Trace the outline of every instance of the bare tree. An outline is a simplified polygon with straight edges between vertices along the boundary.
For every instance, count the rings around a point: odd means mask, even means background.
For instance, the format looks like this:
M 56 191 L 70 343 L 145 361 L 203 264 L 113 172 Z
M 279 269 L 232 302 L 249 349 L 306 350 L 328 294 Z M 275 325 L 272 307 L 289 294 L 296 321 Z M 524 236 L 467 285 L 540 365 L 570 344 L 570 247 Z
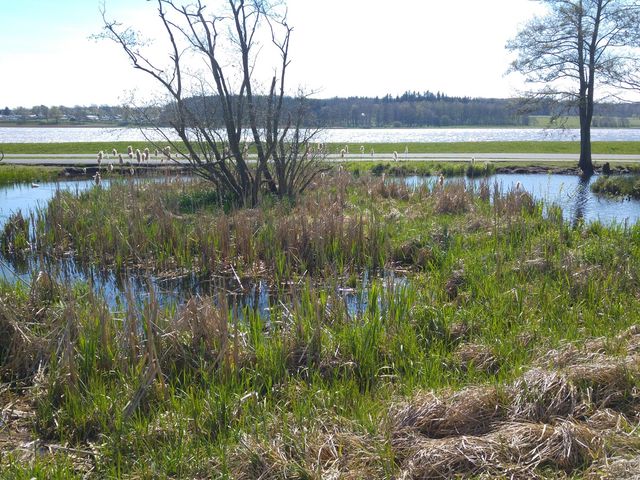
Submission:
M 305 100 L 303 95 L 298 96 L 295 108 L 286 108 L 285 77 L 290 62 L 289 49 L 292 30 L 281 10 L 283 6 L 264 0 L 225 0 L 223 11 L 216 11 L 200 0 L 182 6 L 173 0 L 156 0 L 158 17 L 169 47 L 168 66 L 153 60 L 148 47 L 135 31 L 107 19 L 103 8 L 105 36 L 117 42 L 128 56 L 134 67 L 152 77 L 168 94 L 170 113 L 169 123 L 183 142 L 172 144 L 178 158 L 188 159 L 195 174 L 212 182 L 219 191 L 239 204 L 252 207 L 258 203 L 261 193 L 266 190 L 280 197 L 292 197 L 302 192 L 324 168 L 321 161 L 324 157 L 322 150 L 313 148 L 311 142 L 318 132 L 304 128 Z M 263 58 L 278 58 L 269 87 L 261 91 L 258 79 L 254 78 L 258 63 Z M 204 72 L 192 71 L 197 64 L 206 66 Z M 267 47 L 274 53 L 271 57 Z
M 579 166 L 585 176 L 590 176 L 594 171 L 591 152 L 591 127 L 595 100 L 605 98 L 622 99 L 624 90 L 637 88 L 640 62 L 640 2 L 628 0 L 538 0 L 549 8 L 547 15 L 534 18 L 507 45 L 507 49 L 518 53 L 518 58 L 512 63 L 512 70 L 524 74 L 528 81 L 539 87 L 531 93 L 532 98 L 554 100 L 560 105 L 577 109 L 580 121 L 580 153 Z

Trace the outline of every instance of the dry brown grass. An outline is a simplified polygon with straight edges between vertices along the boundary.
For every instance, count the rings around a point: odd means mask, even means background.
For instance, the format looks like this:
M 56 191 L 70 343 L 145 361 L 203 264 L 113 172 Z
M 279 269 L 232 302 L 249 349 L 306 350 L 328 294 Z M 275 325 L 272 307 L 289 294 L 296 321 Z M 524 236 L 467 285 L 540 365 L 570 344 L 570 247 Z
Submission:
M 411 454 L 401 465 L 402 470 L 401 479 L 422 479 L 451 478 L 455 476 L 469 477 L 483 475 L 517 478 L 537 478 L 536 470 L 541 466 L 568 472 L 590 464 L 603 448 L 602 439 L 588 427 L 570 422 L 562 422 L 555 425 L 548 425 L 536 423 L 505 423 L 492 433 L 482 436 L 459 436 L 439 440 L 415 439 Z
M 472 369 L 491 374 L 496 373 L 499 367 L 499 363 L 492 349 L 486 345 L 471 343 L 463 343 L 457 347 L 453 354 L 453 361 L 456 366 L 464 371 Z
M 278 427 L 270 434 L 268 439 L 245 435 L 230 456 L 228 464 L 233 478 L 238 480 L 271 479 L 338 479 L 353 480 L 367 478 L 387 478 L 389 466 L 384 464 L 379 447 L 384 444 L 383 439 L 368 434 L 357 432 L 348 425 L 342 425 L 334 419 L 326 422 L 319 422 L 308 428 L 291 425 L 284 431 Z
M 599 472 L 611 479 L 615 473 L 627 474 L 636 460 L 616 460 L 612 470 L 607 459 L 610 454 L 635 453 L 640 449 L 640 440 L 634 432 L 640 398 L 635 387 L 640 375 L 638 358 L 633 355 L 618 357 L 606 354 L 607 340 L 594 338 L 580 348 L 571 343 L 542 356 L 542 360 L 501 391 L 489 386 L 470 387 L 455 393 L 419 393 L 413 399 L 392 408 L 389 416 L 392 444 L 396 460 L 402 471 L 401 478 L 413 479 L 487 476 L 491 477 L 534 478 L 552 473 L 572 474 L 583 470 L 595 477 Z M 628 354 L 635 349 L 638 329 L 634 327 L 612 341 L 625 344 Z M 463 356 L 466 348 L 470 358 L 484 358 L 488 350 L 469 344 L 461 344 L 457 356 Z
M 501 392 L 494 388 L 488 387 L 473 387 L 439 397 L 431 393 L 420 393 L 410 402 L 400 407 L 392 414 L 391 421 L 395 439 L 401 441 L 407 432 L 415 432 L 429 438 L 442 438 L 450 436 L 485 433 L 491 429 L 494 423 L 505 418 L 505 410 Z
M 435 199 L 434 210 L 437 214 L 459 214 L 468 212 L 472 210 L 474 202 L 472 192 L 468 190 L 463 180 L 459 182 L 452 182 L 442 186 L 437 186 L 434 188 L 433 195 Z

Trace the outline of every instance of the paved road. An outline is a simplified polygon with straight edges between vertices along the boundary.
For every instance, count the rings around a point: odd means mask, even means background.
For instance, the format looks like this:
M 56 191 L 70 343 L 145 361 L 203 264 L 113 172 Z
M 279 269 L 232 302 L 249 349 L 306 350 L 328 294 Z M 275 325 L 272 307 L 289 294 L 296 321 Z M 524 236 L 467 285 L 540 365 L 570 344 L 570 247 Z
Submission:
M 579 154 L 547 154 L 525 153 L 435 153 L 407 154 L 398 154 L 398 160 L 403 161 L 468 161 L 475 157 L 475 161 L 510 162 L 566 162 L 577 163 L 579 158 Z M 6 154 L 3 163 L 29 165 L 56 165 L 69 166 L 73 165 L 90 166 L 97 165 L 96 156 L 91 154 Z M 333 161 L 345 160 L 350 161 L 393 161 L 393 154 L 377 154 L 373 156 L 356 154 L 350 154 L 343 156 L 335 154 L 328 155 L 328 160 Z M 640 155 L 598 154 L 592 156 L 595 162 L 613 161 L 617 162 L 630 163 L 640 162 Z M 105 158 L 102 165 L 118 164 L 118 160 L 114 158 Z M 146 164 L 157 165 L 162 163 L 160 158 L 151 158 Z M 181 161 L 186 163 L 186 159 Z

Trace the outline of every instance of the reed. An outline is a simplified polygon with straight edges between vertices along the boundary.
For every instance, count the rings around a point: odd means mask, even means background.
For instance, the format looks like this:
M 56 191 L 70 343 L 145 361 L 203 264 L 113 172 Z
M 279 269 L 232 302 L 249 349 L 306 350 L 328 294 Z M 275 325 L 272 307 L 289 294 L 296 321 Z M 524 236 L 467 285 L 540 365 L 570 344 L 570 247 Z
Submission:
M 640 235 L 639 226 L 569 225 L 519 189 L 504 192 L 498 186 L 443 182 L 412 189 L 375 178 L 337 174 L 323 178 L 295 204 L 272 201 L 255 210 L 233 210 L 196 182 L 122 183 L 76 195 L 60 194 L 38 215 L 33 243 L 40 255 L 72 254 L 96 263 L 157 273 L 193 269 L 227 275 L 238 293 L 245 289 L 249 277 L 267 277 L 277 295 L 269 299 L 268 317 L 226 292 L 223 280 L 216 296 L 195 296 L 180 305 L 164 305 L 151 281 L 141 299 L 127 286 L 121 303 L 110 307 L 101 294 L 85 283 L 67 284 L 44 272 L 27 287 L 0 282 L 0 366 L 3 421 L 11 440 L 3 444 L 0 468 L 14 477 L 105 478 L 140 477 L 206 478 L 213 472 L 224 478 L 424 478 L 448 476 L 583 476 L 621 463 L 614 458 L 638 455 L 638 384 Z M 396 273 L 382 277 L 379 266 Z
M 640 179 L 637 175 L 625 176 L 604 176 L 599 178 L 591 184 L 591 190 L 599 195 L 611 197 L 622 197 L 638 199 L 640 198 Z

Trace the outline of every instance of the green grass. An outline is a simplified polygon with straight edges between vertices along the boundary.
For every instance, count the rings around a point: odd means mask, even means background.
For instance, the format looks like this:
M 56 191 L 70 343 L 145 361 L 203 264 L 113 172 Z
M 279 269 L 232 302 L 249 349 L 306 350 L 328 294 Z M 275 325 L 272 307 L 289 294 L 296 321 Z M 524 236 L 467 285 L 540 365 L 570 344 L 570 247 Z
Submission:
M 636 175 L 630 176 L 604 176 L 597 179 L 591 186 L 592 191 L 603 196 L 616 197 L 625 197 L 629 198 L 640 199 L 640 178 Z
M 0 146 L 0 150 L 7 154 L 89 154 L 96 155 L 100 150 L 109 155 L 114 147 L 119 153 L 126 153 L 128 145 L 135 149 L 143 150 L 148 147 L 152 153 L 155 148 L 150 142 L 135 142 L 119 141 L 117 142 L 71 142 L 49 143 L 5 143 Z
M 559 141 L 492 141 L 488 142 L 462 142 L 404 143 L 386 143 L 348 144 L 350 154 L 359 154 L 361 145 L 365 147 L 364 159 L 368 157 L 372 148 L 376 154 L 381 153 L 391 154 L 396 150 L 401 160 L 406 146 L 409 156 L 413 153 L 533 153 L 548 154 L 579 153 L 580 149 L 579 142 Z M 640 154 L 640 142 L 612 142 L 592 142 L 592 149 L 594 154 Z M 346 145 L 340 144 L 329 144 L 329 153 L 338 153 Z
M 4 184 L 21 183 L 31 182 L 48 181 L 54 180 L 58 178 L 62 172 L 61 168 L 54 167 L 26 166 L 21 166 L 2 164 L 0 162 L 0 185 Z
M 496 173 L 496 165 L 490 162 L 448 162 L 426 161 L 412 161 L 408 162 L 404 161 L 393 162 L 377 161 L 361 161 L 351 162 L 347 161 L 340 164 L 343 168 L 355 175 L 368 174 L 372 174 L 378 176 L 382 174 L 394 176 L 406 176 L 410 175 L 431 176 L 436 176 L 441 174 L 447 177 L 460 176 L 477 177 L 488 176 Z
M 443 442 L 456 442 L 457 434 L 442 434 L 447 428 L 468 431 L 463 443 L 508 425 L 540 426 L 533 452 L 544 462 L 533 471 L 540 475 L 583 475 L 595 457 L 638 454 L 636 387 L 640 386 L 635 355 L 624 371 L 617 367 L 626 355 L 634 355 L 634 337 L 616 337 L 640 320 L 640 226 L 574 225 L 564 221 L 557 208 L 548 213 L 525 192 L 493 190 L 488 184 L 473 190 L 458 182 L 409 190 L 400 183 L 340 174 L 325 177 L 295 204 L 267 201 L 258 209 L 224 211 L 202 184 L 117 185 L 76 195 L 60 194 L 37 219 L 40 255 L 70 252 L 97 265 L 152 264 L 156 271 L 209 269 L 211 275 L 237 274 L 247 286 L 251 278 L 264 278 L 280 296 L 270 299 L 270 319 L 261 318 L 254 310 L 233 308 L 234 297 L 196 298 L 179 307 L 160 307 L 153 291 L 138 303 L 111 309 L 87 284 L 62 285 L 43 275 L 30 288 L 0 284 L 0 376 L 13 384 L 0 392 L 4 404 L 18 405 L 32 413 L 21 420 L 44 445 L 62 446 L 55 456 L 20 461 L 21 449 L 0 454 L 0 470 L 16 478 L 219 478 L 399 478 L 416 448 L 425 442 L 424 456 L 441 444 L 452 473 L 472 475 Z M 619 419 L 626 447 L 617 447 L 613 430 L 603 447 L 581 454 L 585 442 L 565 432 L 559 447 L 571 445 L 571 456 L 545 457 L 548 432 L 567 424 L 590 429 L 597 411 Z M 338 288 L 349 284 L 367 303 L 358 314 L 349 312 Z M 406 283 L 395 286 L 372 273 L 383 264 L 407 277 Z M 526 437 L 504 437 L 494 455 L 499 457 L 515 444 L 525 456 Z M 493 391 L 496 407 L 469 409 L 479 391 Z M 481 433 L 474 421 L 491 415 L 505 417 Z M 513 405 L 527 406 L 532 413 L 518 417 L 510 413 Z M 521 386 L 526 371 L 543 381 Z M 513 474 L 513 464 L 492 472 L 493 476 Z M 362 272 L 368 269 L 373 280 L 365 285 Z
M 365 153 L 364 158 L 369 157 L 372 147 L 376 153 L 385 153 L 390 154 L 397 151 L 401 158 L 406 147 L 410 153 L 579 153 L 579 142 L 545 141 L 503 141 L 501 142 L 456 142 L 448 143 L 444 142 L 424 143 L 372 143 L 360 144 L 348 143 L 349 151 L 353 154 L 359 154 L 361 145 L 365 147 Z M 155 149 L 149 142 L 88 142 L 86 143 L 5 143 L 0 148 L 7 154 L 95 154 L 101 150 L 108 153 L 114 148 L 121 152 L 126 152 L 127 146 L 142 149 L 146 148 Z M 638 154 L 640 150 L 640 142 L 593 142 L 592 146 L 594 154 Z M 328 153 L 339 153 L 340 149 L 345 148 L 345 144 L 328 144 Z

